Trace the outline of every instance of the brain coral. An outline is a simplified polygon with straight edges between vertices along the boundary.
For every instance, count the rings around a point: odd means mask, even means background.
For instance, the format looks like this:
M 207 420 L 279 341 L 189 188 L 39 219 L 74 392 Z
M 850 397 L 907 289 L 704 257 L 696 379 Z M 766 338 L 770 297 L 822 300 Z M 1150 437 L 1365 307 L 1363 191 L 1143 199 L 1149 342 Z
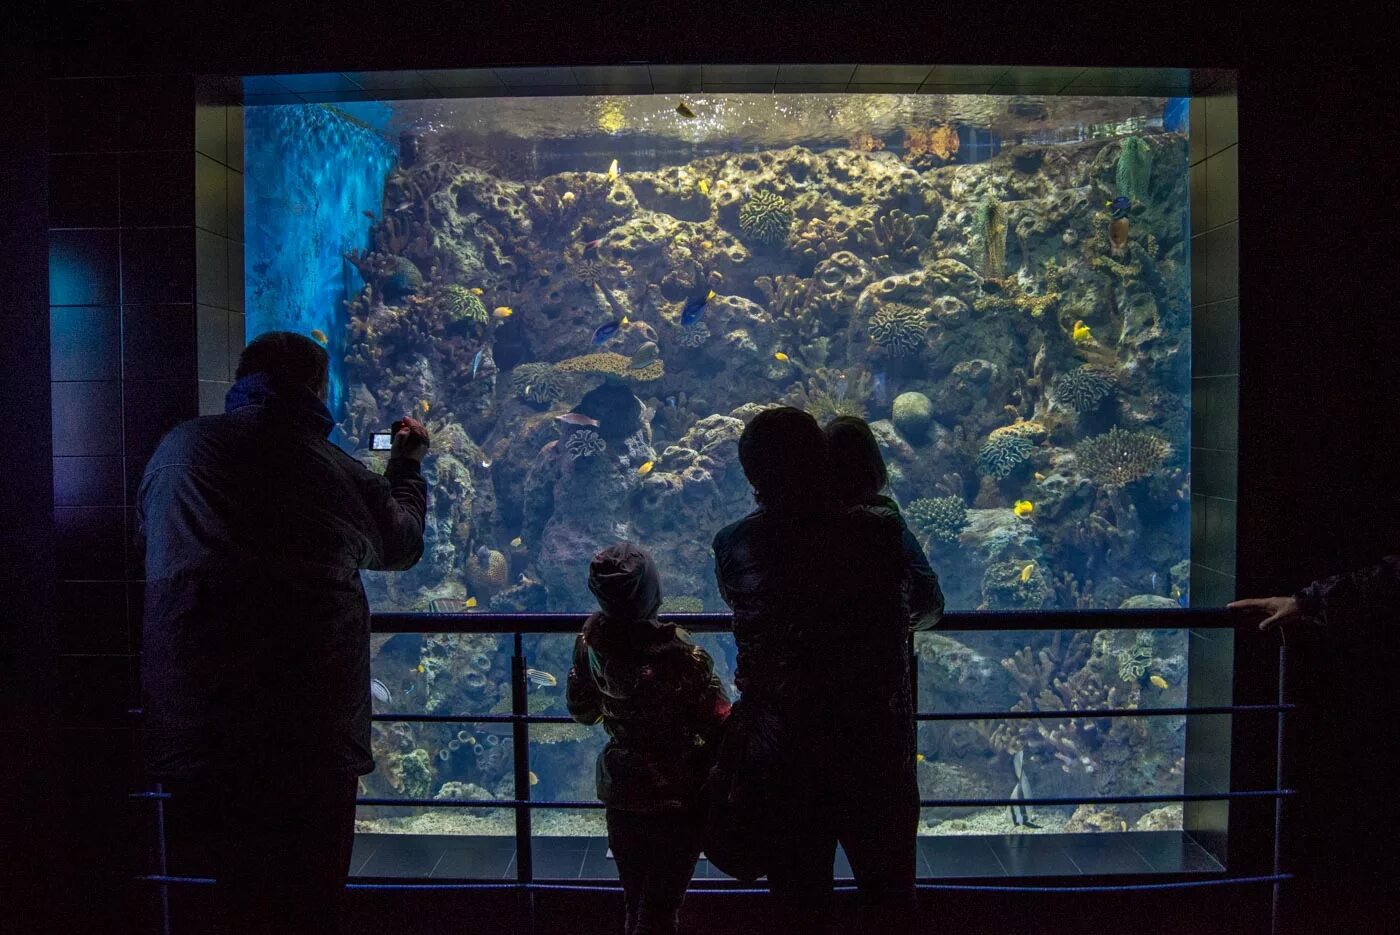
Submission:
M 908 505 L 907 512 L 909 524 L 933 542 L 944 543 L 956 542 L 961 532 L 968 524 L 966 506 L 960 497 L 942 497 L 938 498 L 919 498 Z
M 677 342 L 680 346 L 688 348 L 698 347 L 704 344 L 710 336 L 710 331 L 704 322 L 698 322 L 691 327 L 682 329 L 677 336 Z
M 898 303 L 888 303 L 876 313 L 870 323 L 870 338 L 893 356 L 909 356 L 917 353 L 922 345 L 927 326 L 923 311 Z
M 624 355 L 612 352 L 597 352 L 566 359 L 555 366 L 555 370 L 560 373 L 574 373 L 605 376 L 642 382 L 650 382 L 661 378 L 664 374 L 664 367 L 660 358 L 642 367 L 633 367 L 631 359 Z
M 553 365 L 546 363 L 526 363 L 518 366 L 512 371 L 511 386 L 516 394 L 527 401 L 537 403 L 551 403 L 563 397 L 564 381 L 555 371 Z
M 1082 366 L 1074 370 L 1060 375 L 1055 380 L 1053 393 L 1055 401 L 1081 412 L 1092 409 L 1113 391 L 1113 378 L 1111 373 L 1105 369 L 1089 366 Z
M 983 473 L 996 478 L 1006 477 L 1022 462 L 1026 460 L 1034 449 L 1034 443 L 1024 435 L 1013 432 L 998 431 L 991 434 L 979 453 L 978 459 L 978 467 Z
M 791 209 L 782 197 L 767 191 L 756 191 L 739 210 L 739 225 L 745 236 L 761 243 L 773 243 L 786 239 L 793 217 Z
M 443 287 L 440 292 L 439 301 L 444 310 L 455 320 L 465 319 L 481 323 L 487 323 L 488 313 L 481 299 L 464 286 L 450 284 Z
M 1164 460 L 1169 452 L 1169 446 L 1161 438 L 1146 432 L 1126 431 L 1116 427 L 1106 433 L 1083 440 L 1075 446 L 1074 451 L 1081 472 L 1101 486 L 1112 488 L 1120 487 L 1147 476 Z
M 606 442 L 594 431 L 590 429 L 580 429 L 571 433 L 565 444 L 566 449 L 574 460 L 584 457 L 591 457 L 606 450 Z

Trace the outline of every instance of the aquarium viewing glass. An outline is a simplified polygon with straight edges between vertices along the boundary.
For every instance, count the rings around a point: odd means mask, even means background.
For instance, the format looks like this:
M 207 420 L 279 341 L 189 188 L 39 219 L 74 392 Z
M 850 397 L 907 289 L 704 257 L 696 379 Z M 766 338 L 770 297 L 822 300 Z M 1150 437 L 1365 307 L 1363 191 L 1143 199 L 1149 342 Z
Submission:
M 372 467 L 385 464 L 370 439 L 406 413 L 424 421 L 433 437 L 425 556 L 411 572 L 365 575 L 375 611 L 590 611 L 585 566 L 599 547 L 625 537 L 648 547 L 662 569 L 666 611 L 724 611 L 713 579 L 712 534 L 754 506 L 736 456 L 743 425 L 767 405 L 797 405 L 823 422 L 843 413 L 868 418 L 889 464 L 890 490 L 940 575 L 951 611 L 1186 607 L 1190 550 L 1190 233 L 1185 99 L 1153 97 L 703 93 L 685 95 L 533 97 L 247 106 L 245 110 L 247 336 L 281 328 L 315 336 L 331 351 L 334 441 Z M 1047 710 L 1184 704 L 1186 637 L 1175 630 L 920 635 L 921 710 Z M 1184 718 L 922 723 L 924 797 L 1005 797 L 1021 778 L 1041 796 L 1181 792 Z M 509 729 L 467 724 L 375 725 L 380 769 L 365 781 L 374 795 L 496 797 L 510 794 Z M 508 640 L 500 636 L 376 636 L 375 670 L 393 695 L 385 710 L 486 713 L 508 702 Z M 600 731 L 547 724 L 532 731 L 531 764 L 543 798 L 589 799 Z M 380 830 L 441 828 L 444 820 L 512 833 L 510 814 L 483 809 L 362 812 Z M 999 809 L 926 811 L 925 830 L 1002 830 L 1012 817 Z M 1180 805 L 1118 808 L 1100 830 L 1180 827 Z M 531 663 L 562 683 L 571 637 L 532 637 Z M 563 714 L 562 685 L 531 683 L 531 713 Z M 727 682 L 734 658 L 728 637 L 705 636 Z M 1044 810 L 1037 825 L 1063 830 L 1072 808 Z

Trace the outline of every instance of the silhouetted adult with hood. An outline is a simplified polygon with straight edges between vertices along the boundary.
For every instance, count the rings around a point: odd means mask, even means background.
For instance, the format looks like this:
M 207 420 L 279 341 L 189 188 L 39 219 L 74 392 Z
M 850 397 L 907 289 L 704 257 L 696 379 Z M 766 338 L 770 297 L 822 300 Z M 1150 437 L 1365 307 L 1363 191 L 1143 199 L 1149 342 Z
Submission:
M 171 871 L 215 874 L 223 908 L 209 929 L 229 933 L 333 932 L 349 864 L 358 776 L 374 769 L 370 748 L 369 612 L 358 569 L 409 569 L 421 556 L 427 490 L 418 465 L 428 448 L 427 431 L 411 418 L 398 422 L 385 475 L 373 473 L 326 440 L 334 424 L 326 407 L 328 359 L 322 347 L 299 335 L 276 331 L 256 338 L 244 350 L 222 414 L 187 421 L 166 435 L 145 469 L 139 492 L 139 521 L 147 543 L 142 675 L 146 724 L 145 751 L 149 771 L 172 795 L 166 814 Z
M 860 892 L 863 931 L 900 932 L 912 930 L 918 793 L 914 775 L 914 728 L 909 665 L 909 580 L 899 521 L 870 510 L 837 511 L 830 497 L 830 465 L 826 439 L 816 421 L 798 410 L 782 406 L 757 415 L 741 436 L 738 455 L 759 507 L 715 536 L 716 574 L 722 596 L 733 609 L 737 654 L 736 683 L 741 693 L 730 724 L 750 739 L 730 800 L 763 799 L 768 851 L 763 856 L 781 932 L 824 932 L 830 912 L 834 854 L 838 841 L 845 850 Z

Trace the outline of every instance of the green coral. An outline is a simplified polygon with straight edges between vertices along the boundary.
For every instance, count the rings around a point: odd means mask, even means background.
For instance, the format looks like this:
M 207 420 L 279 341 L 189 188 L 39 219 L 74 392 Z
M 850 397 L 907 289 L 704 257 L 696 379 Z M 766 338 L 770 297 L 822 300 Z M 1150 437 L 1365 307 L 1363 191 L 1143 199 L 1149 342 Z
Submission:
M 1015 468 L 1029 457 L 1035 446 L 1031 439 L 1020 433 L 1008 431 L 996 431 L 991 434 L 979 452 L 977 460 L 979 470 L 983 473 L 999 479 L 1008 476 Z
M 660 358 L 642 367 L 633 367 L 631 359 L 627 356 L 612 352 L 597 352 L 566 359 L 557 364 L 554 369 L 559 373 L 570 374 L 599 375 L 640 382 L 650 382 L 661 378 L 664 374 L 664 367 Z
M 841 371 L 820 368 L 804 384 L 799 382 L 785 395 L 785 403 L 806 412 L 822 424 L 840 416 L 852 416 L 863 419 L 867 413 L 863 401 L 871 392 L 871 378 L 861 370 Z
M 1149 475 L 1164 461 L 1170 450 L 1166 442 L 1154 435 L 1146 432 L 1126 431 L 1116 427 L 1103 434 L 1085 439 L 1075 446 L 1074 451 L 1080 471 L 1091 480 L 1105 488 L 1119 488 Z
M 703 602 L 700 598 L 692 596 L 678 596 L 664 599 L 660 606 L 660 613 L 665 614 L 692 613 L 698 613 L 703 611 Z
M 514 392 L 521 398 L 534 403 L 549 404 L 563 397 L 565 380 L 555 371 L 554 365 L 546 363 L 525 363 L 516 367 L 511 373 L 511 385 Z
M 758 191 L 753 193 L 739 211 L 739 224 L 744 236 L 761 243 L 777 243 L 786 238 L 793 219 L 792 210 L 783 198 L 774 193 L 766 191 Z
M 1152 662 L 1154 651 L 1154 638 L 1151 631 L 1139 631 L 1131 647 L 1114 652 L 1118 665 L 1118 673 L 1121 680 L 1127 682 L 1134 682 L 1140 680 Z
M 455 320 L 468 320 L 483 324 L 488 321 L 488 313 L 481 299 L 467 288 L 456 284 L 450 284 L 441 288 L 439 300 L 443 309 Z
M 1091 410 L 1112 392 L 1114 385 L 1113 374 L 1105 369 L 1086 365 L 1058 376 L 1055 380 L 1053 388 L 1054 400 L 1080 412 Z
M 968 524 L 966 505 L 960 497 L 918 498 L 910 503 L 907 509 L 908 524 L 932 543 L 951 543 L 957 541 L 961 532 Z
M 910 356 L 916 354 L 923 344 L 928 325 L 924 311 L 899 303 L 888 303 L 875 313 L 870 322 L 869 331 L 871 339 L 883 348 L 892 356 Z
M 1116 167 L 1116 184 L 1119 195 L 1127 198 L 1134 203 L 1143 204 L 1147 202 L 1152 164 L 1152 153 L 1146 142 L 1139 137 L 1129 137 L 1123 141 Z
M 924 437 L 933 419 L 933 409 L 931 400 L 924 394 L 913 390 L 898 395 L 893 401 L 891 420 L 898 431 L 907 439 L 920 439 Z
M 430 755 L 425 749 L 417 748 L 407 754 L 399 755 L 397 770 L 401 778 L 403 795 L 410 798 L 426 798 L 431 797 L 433 778 Z
M 1030 562 L 1006 561 L 989 565 L 984 574 L 982 582 L 983 601 L 987 609 L 996 610 L 1039 609 L 1045 606 L 1053 592 L 1041 571 L 1038 563 Z
M 1005 273 L 1006 238 L 1008 226 L 1005 208 L 994 196 L 988 195 L 976 209 L 973 220 L 974 233 L 981 244 L 984 276 L 999 280 Z

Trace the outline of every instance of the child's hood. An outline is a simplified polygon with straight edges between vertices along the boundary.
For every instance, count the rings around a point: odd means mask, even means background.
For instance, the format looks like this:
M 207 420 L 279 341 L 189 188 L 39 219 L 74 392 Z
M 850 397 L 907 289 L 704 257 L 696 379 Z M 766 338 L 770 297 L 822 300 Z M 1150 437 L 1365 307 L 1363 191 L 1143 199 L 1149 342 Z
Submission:
M 591 645 L 604 641 L 611 635 L 622 637 L 629 630 L 632 639 L 638 638 L 637 627 L 644 627 L 655 632 L 647 634 L 654 637 L 668 637 L 672 628 L 660 626 L 655 620 L 661 601 L 660 577 L 654 562 L 645 550 L 630 542 L 621 542 L 607 547 L 596 554 L 590 564 L 589 587 L 598 600 L 601 613 L 590 620 L 586 638 Z

